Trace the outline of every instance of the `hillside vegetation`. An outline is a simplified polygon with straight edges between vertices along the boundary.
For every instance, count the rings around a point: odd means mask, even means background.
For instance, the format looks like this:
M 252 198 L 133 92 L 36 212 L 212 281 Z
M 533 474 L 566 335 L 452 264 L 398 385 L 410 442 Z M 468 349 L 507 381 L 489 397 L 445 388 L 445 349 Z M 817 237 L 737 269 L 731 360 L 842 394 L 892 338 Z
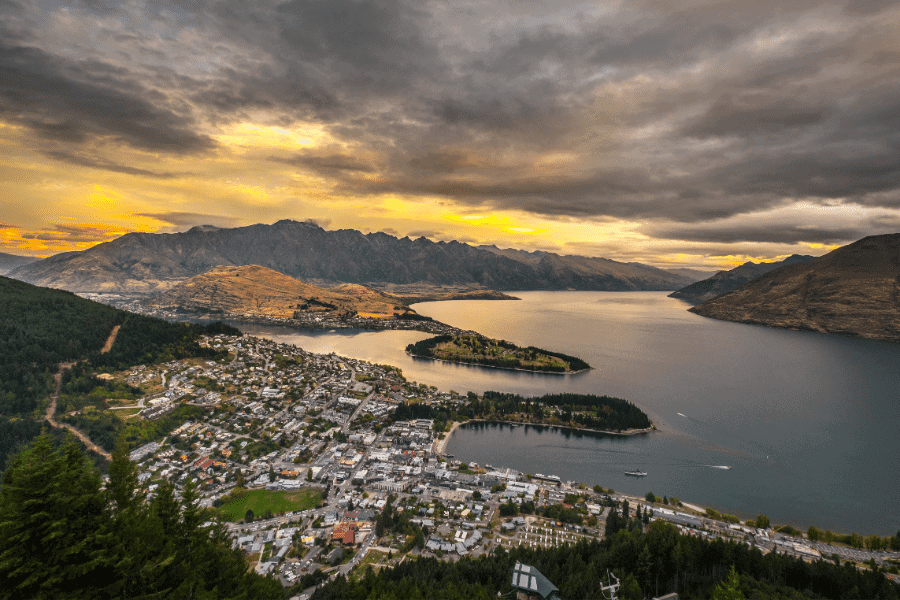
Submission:
M 556 373 L 567 373 L 590 369 L 589 365 L 578 358 L 533 347 L 522 348 L 504 340 L 497 340 L 478 335 L 439 335 L 407 346 L 406 352 L 415 357 L 436 359 L 459 363 L 499 368 Z
M 62 362 L 85 361 L 63 375 L 63 397 L 88 398 L 81 406 L 95 406 L 96 420 L 108 434 L 101 445 L 110 450 L 120 427 L 118 418 L 108 414 L 100 394 L 93 391 L 109 384 L 94 376 L 97 370 L 113 371 L 133 366 L 189 357 L 215 358 L 216 351 L 200 347 L 197 341 L 201 335 L 222 333 L 241 334 L 236 329 L 216 323 L 207 326 L 169 323 L 160 319 L 133 314 L 81 298 L 69 292 L 38 287 L 0 276 L 0 468 L 4 464 L 7 454 L 18 445 L 33 438 L 40 430 L 42 404 L 53 391 L 53 376 Z M 109 353 L 99 353 L 115 325 L 122 326 Z
M 491 391 L 487 391 L 481 399 L 471 392 L 467 404 L 430 405 L 419 403 L 402 403 L 391 416 L 394 421 L 414 419 L 435 419 L 435 430 L 441 431 L 447 423 L 472 419 L 510 421 L 563 426 L 604 431 L 622 431 L 647 429 L 653 426 L 647 414 L 627 400 L 612 397 L 569 393 L 547 395 L 539 397 L 528 397 Z

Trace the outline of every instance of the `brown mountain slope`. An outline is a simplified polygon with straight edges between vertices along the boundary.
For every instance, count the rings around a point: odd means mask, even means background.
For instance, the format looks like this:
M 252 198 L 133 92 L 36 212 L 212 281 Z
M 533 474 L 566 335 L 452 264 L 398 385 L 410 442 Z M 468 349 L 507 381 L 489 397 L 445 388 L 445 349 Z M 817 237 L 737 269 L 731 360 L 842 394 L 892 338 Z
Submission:
M 809 262 L 785 266 L 770 272 L 732 291 L 690 309 L 697 314 L 718 319 L 796 329 L 845 334 L 869 338 L 900 341 L 900 233 L 867 237 Z
M 721 271 L 706 279 L 694 283 L 670 294 L 669 297 L 678 298 L 694 304 L 699 304 L 735 289 L 764 274 L 786 265 L 807 262 L 815 257 L 804 255 L 793 255 L 781 261 L 758 263 L 748 262 L 728 271 Z
M 144 301 L 145 305 L 156 308 L 244 314 L 263 316 L 292 317 L 296 311 L 368 316 L 373 317 L 385 317 L 412 312 L 401 299 L 358 285 L 347 284 L 330 289 L 310 285 L 265 267 L 251 265 L 238 267 L 221 266 L 183 281 L 164 293 L 153 296 Z

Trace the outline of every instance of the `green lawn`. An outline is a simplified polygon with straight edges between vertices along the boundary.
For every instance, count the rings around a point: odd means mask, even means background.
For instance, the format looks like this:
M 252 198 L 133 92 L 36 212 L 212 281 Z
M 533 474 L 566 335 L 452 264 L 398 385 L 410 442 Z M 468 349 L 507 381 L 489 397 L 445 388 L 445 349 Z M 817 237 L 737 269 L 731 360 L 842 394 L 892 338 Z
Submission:
M 383 567 L 379 566 L 374 566 L 375 563 L 382 563 L 387 560 L 387 553 L 370 549 L 363 560 L 360 563 L 350 574 L 350 578 L 354 580 L 365 575 L 366 566 L 372 566 L 373 573 L 376 573 Z
M 232 521 L 237 521 L 244 518 L 247 510 L 251 509 L 257 518 L 265 514 L 268 509 L 274 514 L 293 511 L 306 510 L 318 506 L 321 500 L 321 490 L 313 488 L 304 488 L 297 491 L 281 491 L 259 490 L 246 491 L 238 497 L 234 498 L 222 505 L 219 510 L 225 519 Z

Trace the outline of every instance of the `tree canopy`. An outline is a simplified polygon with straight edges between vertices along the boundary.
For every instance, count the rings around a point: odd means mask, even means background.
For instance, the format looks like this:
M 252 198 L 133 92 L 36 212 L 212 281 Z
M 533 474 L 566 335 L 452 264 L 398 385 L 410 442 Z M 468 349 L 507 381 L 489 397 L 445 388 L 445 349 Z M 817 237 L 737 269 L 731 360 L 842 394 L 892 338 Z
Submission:
M 57 451 L 46 432 L 10 460 L 0 491 L 0 599 L 40 598 L 283 598 L 284 592 L 278 581 L 251 573 L 239 551 L 231 549 L 230 541 L 221 526 L 203 527 L 205 518 L 197 505 L 197 493 L 190 484 L 182 490 L 180 500 L 171 484 L 162 485 L 148 501 L 137 492 L 135 466 L 130 462 L 124 441 L 116 446 L 109 472 L 109 482 L 103 491 L 99 473 L 86 458 L 79 445 L 71 440 Z

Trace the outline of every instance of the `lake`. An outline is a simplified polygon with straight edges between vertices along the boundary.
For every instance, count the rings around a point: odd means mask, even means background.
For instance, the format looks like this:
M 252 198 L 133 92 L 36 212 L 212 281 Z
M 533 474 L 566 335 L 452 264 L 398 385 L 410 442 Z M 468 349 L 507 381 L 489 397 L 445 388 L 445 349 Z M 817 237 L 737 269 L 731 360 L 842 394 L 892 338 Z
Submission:
M 404 353 L 405 346 L 428 335 L 409 331 L 296 332 L 282 328 L 241 326 L 245 332 L 296 345 L 313 352 L 328 352 L 400 367 L 408 379 L 458 392 L 493 390 L 533 395 L 564 391 L 612 395 L 628 399 L 648 413 L 660 431 L 646 436 L 627 437 L 581 434 L 554 429 L 483 424 L 459 428 L 446 448 L 459 459 L 542 473 L 640 495 L 652 491 L 748 518 L 763 512 L 775 523 L 788 523 L 803 529 L 810 525 L 842 532 L 893 534 L 900 528 L 900 486 L 894 470 L 900 462 L 900 414 L 896 407 L 900 381 L 900 344 L 715 321 L 686 312 L 688 305 L 661 292 L 515 292 L 520 301 L 453 301 L 416 304 L 416 311 L 449 324 L 524 345 L 532 345 L 581 357 L 595 368 L 585 373 L 565 376 L 503 371 L 413 359 Z M 625 476 L 623 470 L 641 467 L 649 476 L 638 479 Z

